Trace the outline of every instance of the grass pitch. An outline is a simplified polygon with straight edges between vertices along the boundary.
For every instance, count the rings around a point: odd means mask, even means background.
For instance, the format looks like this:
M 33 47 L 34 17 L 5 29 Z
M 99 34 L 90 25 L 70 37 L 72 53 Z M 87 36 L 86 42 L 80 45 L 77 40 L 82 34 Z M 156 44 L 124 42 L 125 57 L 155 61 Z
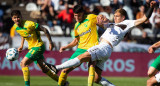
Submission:
M 148 78 L 146 77 L 104 77 L 106 78 L 117 86 L 146 86 L 146 82 Z M 24 84 L 23 77 L 21 76 L 0 76 L 0 86 L 25 86 Z M 46 76 L 32 76 L 30 77 L 31 83 L 30 81 L 31 85 L 32 86 L 57 86 L 57 82 Z M 70 86 L 87 86 L 87 77 L 68 77 L 68 81 L 70 82 Z M 99 86 L 101 85 L 95 84 L 93 85 L 95 86 Z

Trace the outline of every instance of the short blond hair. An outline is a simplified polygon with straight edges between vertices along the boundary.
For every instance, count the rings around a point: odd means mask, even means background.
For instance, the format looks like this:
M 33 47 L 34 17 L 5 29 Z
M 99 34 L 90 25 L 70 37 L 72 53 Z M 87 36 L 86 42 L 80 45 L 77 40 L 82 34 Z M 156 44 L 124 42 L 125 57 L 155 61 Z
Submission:
M 127 16 L 127 13 L 124 9 L 120 8 L 116 10 L 115 13 L 117 13 L 117 12 L 121 14 L 123 17 L 124 15 L 126 19 Z

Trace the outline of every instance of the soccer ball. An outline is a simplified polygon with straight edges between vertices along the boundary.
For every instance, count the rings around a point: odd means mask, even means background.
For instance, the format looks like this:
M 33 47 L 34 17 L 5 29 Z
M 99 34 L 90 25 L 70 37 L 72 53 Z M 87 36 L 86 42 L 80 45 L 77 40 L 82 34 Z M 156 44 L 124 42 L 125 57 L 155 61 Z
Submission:
M 9 48 L 6 52 L 6 58 L 11 61 L 17 60 L 19 56 L 19 53 L 17 49 L 15 48 Z

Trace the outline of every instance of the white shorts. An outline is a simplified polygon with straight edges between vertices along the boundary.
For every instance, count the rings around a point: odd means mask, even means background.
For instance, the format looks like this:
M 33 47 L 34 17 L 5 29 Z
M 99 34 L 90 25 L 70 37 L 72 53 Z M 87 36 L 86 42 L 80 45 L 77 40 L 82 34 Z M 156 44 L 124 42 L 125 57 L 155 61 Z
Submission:
M 160 83 L 160 73 L 159 73 L 155 75 L 155 77 L 158 83 Z
M 102 42 L 100 44 L 92 47 L 87 50 L 91 55 L 91 61 L 96 61 L 96 66 L 100 68 L 102 71 L 104 67 L 104 62 L 110 57 L 113 50 L 111 46 L 109 44 Z

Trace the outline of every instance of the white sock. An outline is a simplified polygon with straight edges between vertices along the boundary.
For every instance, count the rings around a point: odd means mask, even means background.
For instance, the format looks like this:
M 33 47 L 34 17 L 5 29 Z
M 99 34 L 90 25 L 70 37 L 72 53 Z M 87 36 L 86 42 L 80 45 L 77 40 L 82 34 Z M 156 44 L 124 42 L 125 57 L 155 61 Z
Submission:
M 56 69 L 60 70 L 63 69 L 72 67 L 80 65 L 80 60 L 78 58 L 74 58 L 74 59 L 69 60 L 59 65 L 56 65 Z
M 100 85 L 105 86 L 116 86 L 114 85 L 106 79 L 102 77 L 100 81 L 99 82 Z

